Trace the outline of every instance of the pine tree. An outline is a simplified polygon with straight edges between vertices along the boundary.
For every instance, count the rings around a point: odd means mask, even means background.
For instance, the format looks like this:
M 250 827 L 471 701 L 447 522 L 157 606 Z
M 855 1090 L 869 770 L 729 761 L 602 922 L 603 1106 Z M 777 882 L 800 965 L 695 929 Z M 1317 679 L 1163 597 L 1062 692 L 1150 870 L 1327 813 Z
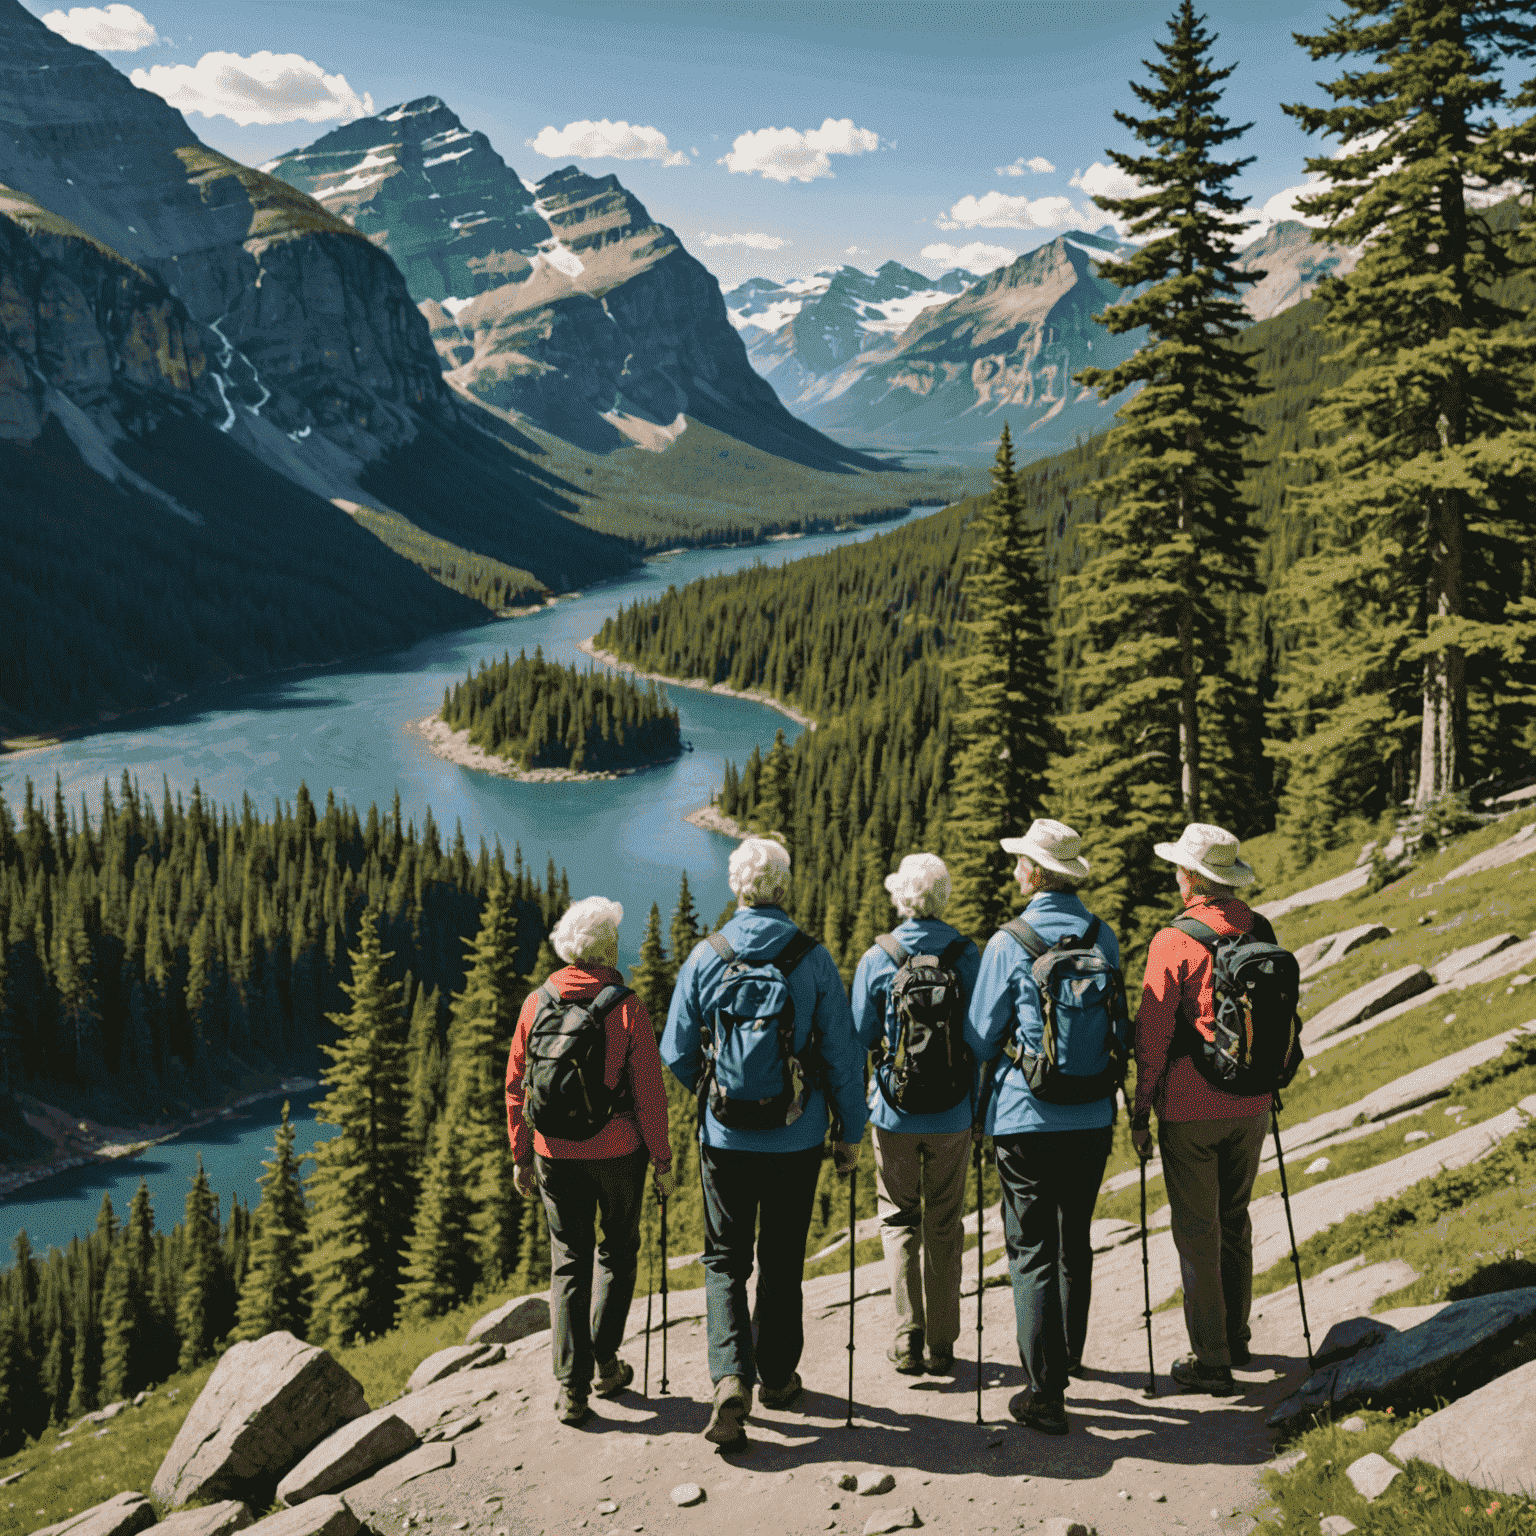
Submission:
M 702 936 L 701 929 L 686 870 L 681 873 L 677 903 L 672 915 L 669 939 L 674 973 L 688 957 Z M 728 774 L 734 774 L 734 765 L 727 764 Z
M 249 1263 L 238 1298 L 237 1337 L 254 1340 L 276 1330 L 288 1331 L 303 1339 L 308 1333 L 311 1305 L 311 1280 L 304 1261 L 308 1250 L 308 1212 L 300 1176 L 300 1160 L 294 1156 L 296 1132 L 290 1120 L 290 1104 L 285 1100 L 276 1134 L 273 1159 L 262 1164 L 266 1171 L 259 1181 L 262 1193 L 255 1215 Z
M 444 1118 L 436 1129 L 433 1150 L 417 1206 L 408 1260 L 402 1307 L 408 1315 L 428 1318 L 438 1316 L 470 1298 L 478 1274 L 476 1247 L 472 1239 L 472 1210 L 456 1128 Z
M 631 986 L 649 1013 L 654 1029 L 659 1033 L 666 1021 L 676 970 L 669 960 L 662 946 L 661 923 L 658 905 L 653 902 L 648 919 L 647 928 L 640 948 L 639 959 L 631 978 Z
M 146 1383 L 154 1344 L 154 1322 L 147 1304 L 153 1241 L 153 1215 L 147 1183 L 142 1179 L 130 1203 L 127 1223 L 113 1251 L 105 1282 L 102 1307 L 103 1329 L 102 1391 L 109 1402 L 131 1396 Z
M 1146 242 L 1124 260 L 1101 263 L 1100 274 L 1133 295 L 1094 318 L 1116 334 L 1146 327 L 1148 343 L 1115 369 L 1086 369 L 1076 377 L 1107 398 L 1134 387 L 1104 445 L 1112 470 L 1090 490 L 1100 499 L 1102 519 L 1081 529 L 1085 555 L 1081 569 L 1061 582 L 1059 636 L 1067 699 L 1068 753 L 1056 770 L 1064 818 L 1081 832 L 1091 861 L 1096 908 L 1129 937 L 1149 927 L 1164 905 L 1165 880 L 1151 854 L 1152 842 L 1175 833 L 1179 822 L 1217 820 L 1253 826 L 1254 786 L 1240 783 L 1223 743 L 1257 733 L 1257 690 L 1232 675 L 1228 617 L 1235 597 L 1256 590 L 1255 541 L 1242 491 L 1246 447 L 1256 430 L 1244 412 L 1261 392 L 1253 364 L 1233 340 L 1249 321 L 1237 294 L 1264 274 L 1238 270 L 1233 247 L 1246 199 L 1233 196 L 1230 183 L 1252 159 L 1222 159 L 1221 151 L 1248 130 L 1219 113 L 1227 70 L 1212 66 L 1213 38 L 1188 0 L 1181 0 L 1147 83 L 1130 82 L 1149 115 L 1114 114 L 1147 148 L 1140 154 L 1109 152 L 1112 162 L 1147 191 L 1098 201 Z
M 1314 60 L 1365 60 L 1326 85 L 1332 106 L 1286 106 L 1308 131 L 1338 139 L 1339 152 L 1306 162 L 1321 184 L 1300 206 L 1325 221 L 1317 236 L 1363 249 L 1354 272 L 1320 287 L 1336 358 L 1354 371 L 1312 411 L 1314 485 L 1303 496 L 1318 531 L 1315 554 L 1295 567 L 1287 587 L 1296 647 L 1275 721 L 1286 768 L 1285 819 L 1294 831 L 1319 816 L 1407 799 L 1423 810 L 1480 774 L 1508 768 L 1520 737 L 1489 717 L 1474 755 L 1468 695 L 1492 718 L 1506 693 L 1527 687 L 1536 612 L 1520 589 L 1533 527 L 1530 498 L 1532 339 L 1523 312 L 1505 302 L 1509 277 L 1532 268 L 1536 251 L 1517 218 L 1479 208 L 1508 185 L 1527 185 L 1536 142 L 1535 88 L 1511 97 L 1503 78 L 1509 64 L 1536 51 L 1536 5 L 1530 0 L 1471 5 L 1450 0 L 1349 0 L 1326 32 L 1297 39 Z
M 181 1275 L 176 1315 L 179 1343 L 178 1368 L 187 1370 L 212 1356 L 217 1337 L 215 1333 L 220 1261 L 217 1198 L 212 1192 L 199 1153 L 196 1170 L 186 1202 Z
M 337 1134 L 316 1146 L 314 1171 L 308 1183 L 314 1239 L 307 1265 L 313 1286 L 312 1338 L 341 1344 L 379 1335 L 393 1325 L 399 1298 L 401 1216 L 412 1207 L 414 1195 L 405 1115 L 407 1100 L 406 1027 L 398 984 L 386 977 L 391 956 L 380 949 L 377 914 L 371 909 L 362 915 L 356 947 L 351 951 L 352 977 L 342 988 L 352 1003 L 348 1012 L 327 1015 L 340 1031 L 336 1045 L 323 1047 L 332 1062 L 322 1076 L 329 1091 L 318 1110 L 319 1121 L 336 1128 Z
M 1046 604 L 1039 568 L 1043 538 L 1026 527 L 1009 430 L 1004 424 L 992 472 L 992 489 L 964 578 L 966 647 L 952 668 L 960 708 L 954 722 L 958 754 L 943 841 L 954 889 L 947 918 L 963 932 L 986 936 L 1012 909 L 1009 880 L 1013 861 L 998 846 L 1001 837 L 1024 829 L 1044 805 L 1056 693 L 1048 640 Z M 855 940 L 882 928 L 889 904 L 882 902 L 878 918 L 871 907 L 855 925 Z M 885 863 L 886 849 L 872 850 L 875 862 Z

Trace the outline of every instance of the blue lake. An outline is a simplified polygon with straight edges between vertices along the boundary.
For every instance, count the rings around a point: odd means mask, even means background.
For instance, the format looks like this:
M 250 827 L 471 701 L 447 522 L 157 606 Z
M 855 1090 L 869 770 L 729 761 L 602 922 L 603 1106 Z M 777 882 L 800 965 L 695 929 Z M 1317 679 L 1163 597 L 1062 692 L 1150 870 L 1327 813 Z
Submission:
M 739 763 L 781 729 L 793 740 L 800 727 L 767 706 L 683 687 L 669 690 L 692 752 L 665 766 L 615 780 L 534 785 L 457 767 L 437 757 L 413 726 L 439 708 L 444 689 L 481 660 L 540 646 L 551 660 L 589 664 L 577 647 L 616 609 L 707 575 L 737 570 L 759 561 L 777 565 L 880 535 L 886 526 L 744 548 L 682 552 L 655 559 L 633 574 L 524 616 L 432 638 L 402 652 L 210 689 L 178 705 L 131 718 L 113 728 L 0 761 L 0 792 L 17 804 L 28 776 L 48 796 L 57 774 L 68 802 L 97 807 L 104 778 L 116 784 L 124 770 L 157 796 L 163 775 L 175 795 L 198 785 L 212 803 L 237 805 L 248 792 L 264 814 L 304 784 L 322 803 L 327 789 L 360 807 L 387 807 L 398 789 L 404 814 L 419 822 L 429 806 L 446 838 L 460 822 L 471 847 L 499 837 L 510 858 L 515 844 L 538 872 L 549 855 L 568 871 L 572 896 L 604 894 L 624 904 L 620 962 L 633 965 L 653 900 L 669 916 L 685 869 L 701 916 L 710 922 L 730 898 L 724 877 L 731 841 L 688 825 L 683 816 L 708 803 L 729 758 Z M 234 1113 L 135 1158 L 63 1172 L 6 1197 L 0 1211 L 0 1237 L 6 1254 L 23 1226 L 38 1250 L 90 1229 L 105 1191 L 121 1215 L 142 1175 L 149 1179 L 160 1226 L 178 1220 L 198 1152 L 226 1209 L 231 1193 L 253 1201 L 281 1099 Z M 295 1100 L 302 1151 L 315 1140 L 312 1112 Z M 914 508 L 904 523 L 939 510 Z

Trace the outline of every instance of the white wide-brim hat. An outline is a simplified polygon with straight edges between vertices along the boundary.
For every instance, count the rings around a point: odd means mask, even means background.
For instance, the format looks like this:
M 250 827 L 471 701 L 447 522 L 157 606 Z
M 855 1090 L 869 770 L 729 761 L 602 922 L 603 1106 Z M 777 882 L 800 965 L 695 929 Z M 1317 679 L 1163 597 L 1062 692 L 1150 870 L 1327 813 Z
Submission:
M 1239 840 L 1221 827 L 1207 824 L 1189 824 L 1184 829 L 1177 843 L 1159 843 L 1154 846 L 1155 856 L 1207 877 L 1215 882 L 1234 887 L 1246 886 L 1257 878 L 1255 870 L 1239 858 Z
M 1073 829 L 1057 821 L 1046 819 L 1035 819 L 1024 837 L 1000 839 L 1000 846 L 1008 853 L 1025 856 L 1046 869 L 1078 879 L 1087 878 L 1091 866 L 1081 855 L 1081 838 Z

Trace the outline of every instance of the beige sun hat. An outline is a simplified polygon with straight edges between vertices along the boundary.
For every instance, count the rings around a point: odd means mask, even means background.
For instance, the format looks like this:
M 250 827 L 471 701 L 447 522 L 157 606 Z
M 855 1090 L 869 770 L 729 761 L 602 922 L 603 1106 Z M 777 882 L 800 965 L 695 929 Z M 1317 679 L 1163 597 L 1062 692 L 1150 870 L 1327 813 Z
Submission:
M 1177 843 L 1158 843 L 1153 847 L 1157 857 L 1205 876 L 1218 883 L 1234 887 L 1246 886 L 1257 878 L 1254 869 L 1238 857 L 1240 844 L 1237 838 L 1222 828 L 1208 824 L 1187 824 Z
M 1035 819 L 1024 837 L 1000 839 L 1000 844 L 1005 852 L 1026 857 L 1049 870 L 1078 879 L 1086 878 L 1091 870 L 1088 861 L 1081 856 L 1081 839 L 1078 833 L 1064 824 L 1050 819 Z

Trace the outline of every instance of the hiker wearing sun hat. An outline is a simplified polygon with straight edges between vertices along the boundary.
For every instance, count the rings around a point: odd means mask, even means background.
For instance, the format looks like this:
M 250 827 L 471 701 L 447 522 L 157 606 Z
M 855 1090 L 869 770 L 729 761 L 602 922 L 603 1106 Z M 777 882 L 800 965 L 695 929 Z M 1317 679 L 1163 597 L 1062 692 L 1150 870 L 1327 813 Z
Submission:
M 1185 1320 L 1193 1354 L 1173 1364 L 1174 1381 L 1187 1389 L 1226 1397 L 1240 1392 L 1230 1368 L 1247 1364 L 1252 1281 L 1252 1237 L 1248 1206 L 1261 1155 L 1272 1095 L 1238 1096 L 1216 1087 L 1197 1067 L 1193 1052 L 1215 1036 L 1214 951 L 1196 933 L 1219 937 L 1243 933 L 1273 944 L 1273 929 L 1236 894 L 1256 879 L 1254 869 L 1240 858 L 1239 839 L 1216 825 L 1187 824 L 1177 843 L 1155 844 L 1156 856 L 1173 864 L 1184 909 L 1177 926 L 1165 927 L 1151 940 L 1135 1034 L 1137 1089 L 1131 1136 L 1143 1160 L 1151 1155 L 1150 1111 L 1157 1109 L 1159 1146 L 1183 1280 Z
M 1003 1197 L 1004 1232 L 1015 1305 L 1018 1349 L 1029 1386 L 1008 1404 L 1015 1418 L 1047 1435 L 1067 1433 L 1064 1397 L 1068 1376 L 1080 1371 L 1087 1326 L 1093 1258 L 1089 1227 L 1112 1137 L 1114 1099 L 1129 1042 L 1116 935 L 1081 902 L 1076 889 L 1091 872 L 1077 833 L 1058 821 L 1038 818 L 1023 837 L 1002 839 L 1001 847 L 1018 858 L 1015 874 L 1027 904 L 987 944 L 968 1014 L 966 1038 L 978 1063 L 994 1072 L 981 1127 L 992 1136 Z

